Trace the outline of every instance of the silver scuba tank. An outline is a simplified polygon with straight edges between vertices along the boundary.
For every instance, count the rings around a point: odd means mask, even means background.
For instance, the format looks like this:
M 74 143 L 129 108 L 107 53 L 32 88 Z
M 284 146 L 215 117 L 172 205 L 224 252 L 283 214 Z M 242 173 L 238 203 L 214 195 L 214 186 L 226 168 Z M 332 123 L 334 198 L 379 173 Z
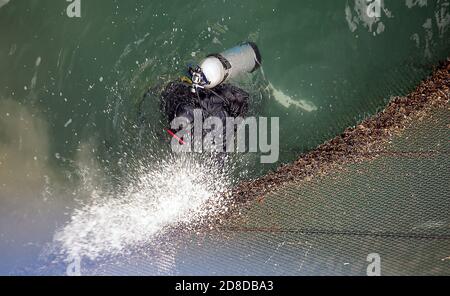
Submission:
M 250 73 L 259 68 L 261 64 L 261 54 L 256 44 L 252 42 L 246 42 L 218 54 L 212 54 L 208 56 L 200 63 L 199 68 L 193 71 L 192 75 L 192 79 L 194 86 L 198 86 L 206 88 L 213 88 L 238 75 L 245 72 Z

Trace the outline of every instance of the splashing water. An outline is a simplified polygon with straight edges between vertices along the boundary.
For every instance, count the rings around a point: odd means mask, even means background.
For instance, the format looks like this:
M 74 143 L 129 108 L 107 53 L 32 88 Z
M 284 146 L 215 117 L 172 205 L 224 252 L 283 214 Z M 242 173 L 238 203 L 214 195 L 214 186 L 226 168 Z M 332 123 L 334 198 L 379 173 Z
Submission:
M 151 169 L 143 167 L 139 170 L 142 172 L 135 184 L 128 185 L 123 194 L 119 197 L 106 194 L 93 190 L 90 203 L 74 211 L 68 224 L 54 236 L 54 241 L 62 247 L 61 252 L 69 257 L 87 257 L 93 260 L 101 256 L 123 254 L 130 248 L 148 243 L 157 235 L 162 233 L 167 229 L 182 223 L 186 224 L 198 222 L 228 208 L 223 194 L 228 186 L 228 178 L 221 171 L 214 160 L 202 161 L 181 157 L 160 162 Z

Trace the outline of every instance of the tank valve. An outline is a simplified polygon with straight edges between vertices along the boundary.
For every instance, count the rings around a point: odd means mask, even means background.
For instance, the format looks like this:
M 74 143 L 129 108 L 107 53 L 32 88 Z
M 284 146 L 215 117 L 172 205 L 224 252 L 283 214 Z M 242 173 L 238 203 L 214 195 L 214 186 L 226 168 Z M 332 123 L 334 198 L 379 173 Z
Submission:
M 196 92 L 197 88 L 203 88 L 210 83 L 207 79 L 202 70 L 200 66 L 197 65 L 195 68 L 190 67 L 188 71 L 191 78 L 192 83 L 191 86 L 191 92 L 194 93 Z

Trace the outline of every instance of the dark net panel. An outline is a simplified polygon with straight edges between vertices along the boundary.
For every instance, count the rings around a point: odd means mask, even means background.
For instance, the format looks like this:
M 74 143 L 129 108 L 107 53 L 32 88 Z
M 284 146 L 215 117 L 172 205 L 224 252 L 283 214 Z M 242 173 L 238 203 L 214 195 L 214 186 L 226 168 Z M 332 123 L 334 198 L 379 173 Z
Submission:
M 96 274 L 157 274 L 180 275 L 365 275 L 368 265 L 367 256 L 374 252 L 381 256 L 381 275 L 450 275 L 450 182 L 449 134 L 450 112 L 446 108 L 436 110 L 422 120 L 415 120 L 400 136 L 395 136 L 379 157 L 373 160 L 350 164 L 327 175 L 281 188 L 261 201 L 255 201 L 239 216 L 226 222 L 220 229 L 203 233 L 191 234 L 174 240 L 162 247 L 151 247 L 92 271 Z

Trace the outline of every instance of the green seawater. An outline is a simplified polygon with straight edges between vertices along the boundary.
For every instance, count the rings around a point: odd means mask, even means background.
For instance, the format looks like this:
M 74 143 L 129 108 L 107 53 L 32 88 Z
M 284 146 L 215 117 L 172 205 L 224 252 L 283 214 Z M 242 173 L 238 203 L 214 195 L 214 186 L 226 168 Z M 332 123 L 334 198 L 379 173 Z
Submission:
M 142 166 L 150 168 L 167 155 L 170 137 L 163 131 L 167 125 L 160 111 L 158 93 L 166 83 L 183 75 L 187 64 L 198 62 L 209 53 L 219 52 L 247 40 L 257 43 L 262 53 L 262 70 L 241 77 L 232 82 L 251 94 L 250 112 L 253 116 L 280 117 L 280 158 L 276 164 L 260 164 L 257 156 L 243 155 L 232 182 L 256 177 L 308 151 L 383 108 L 392 96 L 405 95 L 414 89 L 450 51 L 450 1 L 438 0 L 421 1 L 403 0 L 382 0 L 379 17 L 368 17 L 364 0 L 284 1 L 278 0 L 256 1 L 205 0 L 201 1 L 138 1 L 81 0 L 81 17 L 67 17 L 67 6 L 71 3 L 63 0 L 0 0 L 0 273 L 8 273 L 34 262 L 43 245 L 52 240 L 55 230 L 66 223 L 74 208 L 92 198 L 89 192 L 106 187 L 111 190 L 142 172 Z M 142 101 L 142 95 L 151 87 L 156 94 Z

